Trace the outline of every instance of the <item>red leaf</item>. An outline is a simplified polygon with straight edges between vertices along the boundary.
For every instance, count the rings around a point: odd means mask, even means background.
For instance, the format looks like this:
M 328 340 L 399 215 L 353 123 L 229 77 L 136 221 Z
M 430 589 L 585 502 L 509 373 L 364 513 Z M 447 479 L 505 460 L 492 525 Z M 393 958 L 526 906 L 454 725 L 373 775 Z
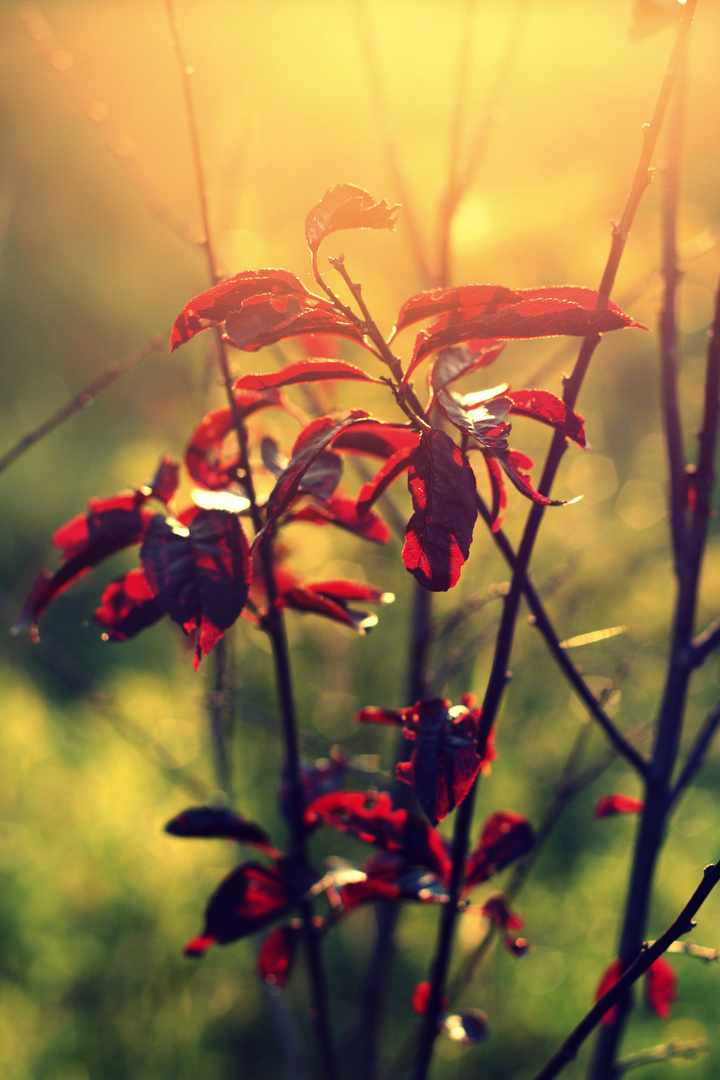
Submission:
M 357 501 L 357 513 L 363 518 L 369 511 L 372 506 L 395 480 L 407 470 L 412 456 L 417 448 L 417 445 L 398 450 L 388 458 L 372 480 L 364 484 L 359 493 Z
M 595 996 L 595 1002 L 599 1001 L 618 981 L 622 973 L 622 966 L 620 960 L 616 958 L 603 975 L 596 991 Z M 601 1021 L 604 1025 L 609 1026 L 613 1024 L 617 1016 L 618 1008 L 617 1003 L 608 1009 L 604 1014 Z
M 309 505 L 292 512 L 288 520 L 314 523 L 319 525 L 334 524 L 360 537 L 379 544 L 387 544 L 391 536 L 390 530 L 377 513 L 370 511 L 360 514 L 354 500 L 336 494 L 320 505 Z
M 323 590 L 322 583 L 312 586 L 284 588 L 278 599 L 280 607 L 319 614 L 348 626 L 363 635 L 378 623 L 377 615 L 355 611 L 349 608 L 343 597 L 333 595 L 331 591 Z M 380 596 L 393 596 L 381 592 Z
M 367 419 L 368 415 L 364 410 L 354 410 L 343 419 L 337 420 L 330 417 L 320 417 L 305 428 L 296 441 L 290 462 L 279 478 L 267 502 L 265 529 L 272 528 L 279 515 L 288 507 L 297 493 L 304 475 L 322 451 L 346 428 Z M 256 544 L 261 533 L 255 539 Z
M 503 471 L 496 457 L 489 453 L 482 453 L 487 469 L 491 488 L 492 500 L 490 513 L 493 533 L 501 528 L 503 521 L 502 511 L 507 507 L 507 494 L 503 478 Z
M 190 300 L 176 320 L 172 331 L 170 352 L 174 351 L 178 346 L 200 332 L 225 320 L 230 313 L 239 309 L 246 300 L 257 295 L 290 295 L 309 296 L 308 290 L 296 276 L 284 270 L 265 269 L 254 271 L 245 271 L 221 282 Z
M 536 491 L 527 475 L 520 470 L 533 467 L 533 462 L 527 456 L 516 450 L 495 452 L 495 456 L 499 462 L 502 468 L 513 484 L 523 495 L 539 505 L 548 506 L 558 506 L 565 505 L 565 500 L 554 500 Z
M 413 1011 L 420 1015 L 424 1015 L 427 1010 L 431 996 L 432 986 L 429 981 L 422 981 L 416 986 L 412 996 L 412 1005 Z M 449 999 L 447 994 L 443 994 L 441 1002 L 441 1008 L 446 1009 L 449 1004 Z
M 298 942 L 301 935 L 301 925 L 294 922 L 274 929 L 264 940 L 258 952 L 256 963 L 256 970 L 259 977 L 270 985 L 280 988 L 284 987 L 288 980 L 292 967 Z
M 334 335 L 328 334 L 308 334 L 300 336 L 299 342 L 306 356 L 310 358 L 319 358 L 338 359 L 341 355 L 341 340 Z
M 219 807 L 201 806 L 187 808 L 165 825 L 165 832 L 171 835 L 184 838 L 225 838 L 252 845 L 276 857 L 280 854 L 271 844 L 267 833 L 254 823 L 242 818 L 227 808 Z
M 476 747 L 479 710 L 470 711 L 461 706 L 451 709 L 450 702 L 443 699 L 431 699 L 416 703 L 411 709 L 405 711 L 405 736 L 415 741 L 415 748 L 409 761 L 397 765 L 397 777 L 411 786 L 429 819 L 434 826 L 468 795 L 480 767 L 481 760 Z
M 498 357 L 505 347 L 506 343 L 495 340 L 469 342 L 467 346 L 456 346 L 441 351 L 432 367 L 431 378 L 431 385 L 435 391 L 443 389 L 462 376 L 489 365 Z
M 523 925 L 523 920 L 509 908 L 502 893 L 495 893 L 486 899 L 481 909 L 481 914 L 490 919 L 498 929 L 503 931 L 521 929 Z
M 239 454 L 232 410 L 228 407 L 208 413 L 195 430 L 186 451 L 185 464 L 192 479 L 199 485 L 213 491 L 223 490 L 231 485 L 235 478 L 239 462 Z M 255 411 L 270 407 L 282 407 L 282 399 L 278 391 L 268 391 L 264 393 L 250 391 L 234 395 L 240 417 L 244 419 Z
M 576 442 L 583 448 L 587 447 L 582 417 L 568 408 L 562 400 L 548 391 L 535 389 L 509 391 L 506 395 L 513 402 L 510 413 L 527 416 L 549 425 L 566 437 Z
M 645 994 L 647 1003 L 654 1013 L 661 1019 L 667 1019 L 670 1014 L 672 1004 L 677 998 L 677 977 L 673 969 L 667 961 L 661 956 L 650 966 L 645 976 Z
M 304 806 L 307 806 L 321 796 L 338 790 L 342 787 L 347 770 L 347 760 L 339 748 L 333 746 L 328 757 L 311 762 L 300 760 L 300 776 Z M 290 794 L 287 777 L 283 776 L 281 787 L 281 808 L 286 819 L 291 820 Z
M 593 817 L 600 819 L 622 813 L 641 813 L 644 808 L 643 801 L 621 794 L 610 794 L 600 798 L 595 805 Z
M 450 868 L 450 862 L 443 842 L 439 834 L 425 822 L 403 809 L 395 809 L 389 795 L 383 792 L 365 791 L 332 793 L 316 800 L 306 810 L 306 823 L 310 825 L 322 823 L 348 833 L 367 843 L 374 844 L 387 851 L 402 853 L 408 865 L 428 867 L 446 884 Z
M 305 221 L 305 232 L 308 245 L 312 252 L 316 253 L 322 240 L 331 233 L 339 230 L 361 228 L 394 229 L 400 205 L 389 206 L 385 200 L 378 202 L 366 190 L 350 184 L 343 184 L 328 190 L 320 201 L 308 214 Z
M 465 866 L 465 891 L 493 876 L 510 863 L 528 853 L 534 844 L 534 836 L 533 831 L 527 820 L 517 814 L 509 812 L 497 812 L 488 818 L 483 828 L 478 847 L 468 856 Z
M 279 371 L 262 374 L 250 374 L 240 377 L 235 384 L 235 389 L 258 390 L 323 380 L 357 380 L 381 384 L 381 380 L 370 376 L 353 364 L 340 360 L 314 358 L 302 360 L 289 364 Z
M 444 314 L 454 312 L 471 311 L 478 317 L 485 312 L 494 312 L 500 305 L 512 303 L 521 299 L 521 293 L 501 286 L 487 285 L 467 285 L 451 288 L 441 288 L 424 291 L 409 298 L 401 308 L 390 341 L 398 333 L 410 325 L 419 321 L 435 319 Z
M 178 488 L 180 467 L 178 462 L 167 456 L 163 456 L 153 479 L 150 484 L 151 496 L 163 502 L 166 506 L 170 504 Z
M 404 565 L 422 585 L 433 591 L 446 591 L 457 583 L 464 563 L 468 556 L 477 512 L 475 478 L 468 461 L 448 435 L 436 428 L 423 435 L 410 464 L 408 479 L 414 512 L 407 526 L 402 556 Z
M 43 572 L 38 576 L 26 601 L 20 617 L 15 627 L 16 632 L 30 627 L 33 636 L 37 636 L 36 623 L 51 602 L 103 560 L 125 548 L 141 541 L 154 514 L 144 506 L 150 495 L 150 488 L 141 488 L 104 499 L 90 499 L 88 514 L 77 516 L 56 531 L 53 537 L 53 544 L 62 549 L 63 564 L 53 575 Z
M 195 668 L 238 617 L 245 603 L 252 572 L 247 541 L 236 515 L 220 510 L 200 510 L 186 527 L 156 515 L 149 525 L 141 551 L 142 563 L 156 603 L 187 633 L 198 632 L 195 654 Z
M 149 584 L 142 569 L 137 568 L 114 580 L 103 592 L 100 603 L 94 614 L 95 620 L 104 629 L 103 639 L 113 641 L 123 641 L 131 638 L 163 617 L 164 612 L 155 601 Z
M 388 458 L 401 448 L 415 448 L 419 441 L 418 432 L 406 425 L 389 424 L 373 419 L 363 424 L 359 424 L 338 436 L 334 443 L 335 449 L 359 455 L 383 458 Z
M 278 296 L 260 295 L 249 298 L 238 310 L 230 311 L 225 320 L 225 329 L 229 339 L 236 347 L 244 351 L 254 351 L 282 340 L 312 333 L 329 333 L 349 339 L 365 347 L 364 335 L 355 323 L 336 311 L 330 302 L 309 293 L 304 295 L 284 295 Z
M 403 891 L 400 885 L 383 879 L 367 876 L 362 880 L 348 882 L 337 889 L 346 915 L 364 903 L 375 903 L 381 901 L 396 901 L 403 898 Z
M 417 365 L 428 356 L 440 350 L 475 338 L 488 339 L 522 339 L 564 335 L 583 337 L 626 327 L 641 327 L 612 302 L 606 307 L 596 308 L 598 294 L 592 290 L 572 287 L 559 287 L 552 289 L 522 290 L 518 301 L 501 305 L 495 310 L 484 310 L 479 314 L 471 307 L 443 315 L 432 327 L 418 335 L 410 364 L 402 380 L 403 387 Z
M 201 938 L 195 939 L 186 948 L 186 953 L 195 945 L 190 955 L 199 955 L 197 944 L 213 939 L 208 944 L 226 944 L 240 939 L 253 933 L 279 918 L 298 903 L 307 895 L 315 881 L 315 875 L 310 871 L 286 859 L 263 867 L 251 862 L 243 864 L 227 875 L 210 899 L 205 912 L 205 925 Z

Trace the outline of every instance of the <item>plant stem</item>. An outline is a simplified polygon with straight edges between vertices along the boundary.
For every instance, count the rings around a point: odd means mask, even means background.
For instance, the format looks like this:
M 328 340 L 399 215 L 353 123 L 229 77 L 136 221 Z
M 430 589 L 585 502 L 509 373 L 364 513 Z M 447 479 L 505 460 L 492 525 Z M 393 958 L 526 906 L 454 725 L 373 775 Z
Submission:
M 262 625 L 271 642 L 285 746 L 285 777 L 288 788 L 291 839 L 290 855 L 303 865 L 308 866 L 303 794 L 301 781 L 298 736 L 288 644 L 283 616 L 277 605 L 277 588 L 273 565 L 271 538 L 265 535 L 259 545 L 259 556 L 267 601 L 267 612 Z M 311 1011 L 324 1080 L 336 1080 L 339 1074 L 331 1035 L 327 989 L 318 933 L 314 925 L 312 904 L 308 900 L 301 905 L 311 992 Z M 219 281 L 219 275 L 212 238 L 198 127 L 190 83 L 190 72 L 185 62 L 172 0 L 165 0 L 176 54 L 180 68 L 205 239 L 204 243 L 209 273 L 214 285 Z M 255 535 L 261 531 L 262 522 L 249 461 L 247 431 L 233 392 L 233 385 L 225 344 L 220 330 L 216 326 L 217 357 L 229 406 L 232 412 L 239 450 L 238 478 L 247 493 Z
M 536 1075 L 535 1080 L 553 1080 L 569 1062 L 575 1059 L 579 1048 L 608 1010 L 619 1003 L 633 985 L 668 948 L 678 938 L 692 929 L 693 918 L 720 879 L 720 862 L 705 867 L 703 879 L 680 914 L 662 936 L 650 946 L 644 946 L 617 982 L 595 1004 L 543 1069 Z

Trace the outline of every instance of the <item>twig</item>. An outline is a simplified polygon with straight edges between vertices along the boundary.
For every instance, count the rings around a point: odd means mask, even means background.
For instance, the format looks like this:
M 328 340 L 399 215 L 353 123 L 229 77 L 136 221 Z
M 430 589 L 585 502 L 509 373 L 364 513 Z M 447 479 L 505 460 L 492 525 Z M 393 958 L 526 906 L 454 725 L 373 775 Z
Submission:
M 388 168 L 399 200 L 403 207 L 402 218 L 406 226 L 411 251 L 423 284 L 427 286 L 431 283 L 432 277 L 419 224 L 399 160 L 397 152 L 397 141 L 390 121 L 386 98 L 380 72 L 380 66 L 367 7 L 367 0 L 356 0 L 356 9 L 361 42 L 365 55 L 370 87 L 371 103 L 378 124 L 380 137 Z
M 692 667 L 696 668 L 702 665 L 709 655 L 717 649 L 720 645 L 720 620 L 717 620 L 705 629 L 701 634 L 696 637 L 692 643 L 689 661 Z
M 680 571 L 685 541 L 687 493 L 684 448 L 678 400 L 677 375 L 677 339 L 676 300 L 680 277 L 677 248 L 677 222 L 686 83 L 686 65 L 682 63 L 671 114 L 668 136 L 667 162 L 662 193 L 662 272 L 665 284 L 663 305 L 660 322 L 661 393 L 668 461 L 670 526 L 676 575 Z
M 128 373 L 145 360 L 167 346 L 169 339 L 169 333 L 154 336 L 144 345 L 120 361 L 112 364 L 100 375 L 90 382 L 64 405 L 37 427 L 25 433 L 0 459 L 0 474 L 4 471 L 16 460 L 32 446 L 54 430 L 75 413 L 91 405 L 98 394 L 124 375 Z
M 39 52 L 62 80 L 66 88 L 80 111 L 93 126 L 100 139 L 114 156 L 150 213 L 186 243 L 197 244 L 199 240 L 196 230 L 189 226 L 175 210 L 161 197 L 138 161 L 133 140 L 119 131 L 110 118 L 110 111 L 105 102 L 93 100 L 86 91 L 81 80 L 75 72 L 73 57 L 67 50 L 52 38 L 48 24 L 39 10 L 33 7 L 23 13 L 23 21 Z
M 477 782 L 457 810 L 453 842 L 453 859 L 449 890 L 449 901 L 442 909 L 437 947 L 432 967 L 431 990 L 419 1038 L 415 1080 L 425 1080 L 437 1031 L 436 1018 L 440 1011 L 443 990 L 449 964 L 463 867 L 468 847 Z M 688 0 L 651 122 L 644 132 L 644 142 L 633 184 L 619 225 L 614 226 L 610 252 L 600 285 L 598 303 L 604 305 L 609 297 L 630 229 L 642 195 L 650 181 L 649 166 L 676 76 L 677 70 L 696 5 L 696 0 Z M 530 560 L 543 515 L 543 508 L 535 504 L 531 508 L 517 553 L 511 588 L 505 600 L 492 667 L 483 703 L 483 713 L 478 735 L 478 752 L 484 753 L 487 737 L 494 723 L 508 677 L 507 668 L 511 651 L 517 614 Z M 600 334 L 584 338 L 572 376 L 565 382 L 563 401 L 573 409 Z M 556 432 L 552 440 L 539 488 L 541 494 L 548 495 L 566 448 L 566 439 Z
M 271 642 L 285 746 L 285 772 L 290 806 L 291 854 L 301 865 L 308 865 L 298 734 L 288 643 L 283 615 L 277 604 L 277 592 L 272 553 L 272 539 L 266 535 L 259 545 L 259 553 L 268 609 L 262 625 Z M 338 1070 L 330 1029 L 329 1005 L 319 937 L 314 925 L 312 903 L 306 900 L 301 906 L 311 991 L 315 1036 L 325 1080 L 337 1080 Z M 219 272 L 213 244 L 199 133 L 191 85 L 191 69 L 186 65 L 173 0 L 165 0 L 176 55 L 182 79 L 183 92 L 204 231 L 204 244 L 209 274 L 214 284 L 219 280 Z M 250 503 L 250 512 L 256 536 L 262 530 L 262 522 L 249 461 L 247 432 L 234 394 L 226 347 L 220 329 L 216 326 L 217 357 L 229 406 L 232 412 L 239 451 L 238 479 L 243 485 Z
M 707 1039 L 701 1038 L 700 1039 L 681 1042 L 675 1041 L 642 1050 L 617 1061 L 616 1066 L 616 1072 L 621 1075 L 634 1068 L 664 1060 L 679 1058 L 694 1058 L 708 1051 L 709 1044 Z
M 543 1069 L 536 1075 L 535 1080 L 550 1080 L 559 1074 L 566 1065 L 576 1057 L 579 1048 L 595 1027 L 599 1024 L 606 1012 L 620 1001 L 631 987 L 666 950 L 669 945 L 692 929 L 694 917 L 720 879 L 720 862 L 705 867 L 703 879 L 680 914 L 662 936 L 650 946 L 645 946 L 619 979 L 595 1004 Z
M 705 756 L 720 723 L 720 704 L 707 716 L 688 755 L 681 772 L 668 797 L 668 806 L 671 806 L 688 786 L 704 762 Z

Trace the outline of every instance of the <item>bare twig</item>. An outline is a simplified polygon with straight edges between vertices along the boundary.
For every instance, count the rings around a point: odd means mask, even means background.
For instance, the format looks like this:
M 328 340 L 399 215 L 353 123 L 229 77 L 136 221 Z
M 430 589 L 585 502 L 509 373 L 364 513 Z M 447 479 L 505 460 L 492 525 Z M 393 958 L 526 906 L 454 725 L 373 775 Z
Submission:
M 720 620 L 717 620 L 705 629 L 701 634 L 696 637 L 692 643 L 691 651 L 689 659 L 690 664 L 694 668 L 701 666 L 707 658 L 713 652 L 720 646 Z
M 688 786 L 704 762 L 707 751 L 720 724 L 720 704 L 709 713 L 696 737 L 682 770 L 668 797 L 668 803 L 670 807 Z
M 618 1003 L 632 986 L 667 949 L 670 944 L 692 929 L 694 917 L 720 879 L 720 862 L 705 867 L 703 879 L 677 918 L 660 938 L 651 945 L 644 947 L 618 980 L 595 1004 L 543 1069 L 536 1075 L 535 1080 L 550 1080 L 559 1074 L 566 1065 L 575 1058 L 580 1047 L 608 1010 Z
M 134 141 L 121 132 L 112 121 L 109 108 L 105 102 L 95 100 L 89 95 L 75 69 L 73 56 L 52 37 L 49 26 L 39 10 L 33 7 L 24 12 L 23 21 L 39 52 L 61 79 L 66 89 L 81 113 L 93 126 L 99 138 L 114 156 L 150 213 L 184 241 L 196 245 L 200 240 L 197 234 L 163 198 L 157 191 L 140 163 L 136 154 Z
M 25 433 L 0 459 L 0 474 L 32 446 L 54 430 L 74 414 L 91 405 L 98 394 L 124 375 L 128 373 L 149 357 L 166 347 L 169 340 L 169 333 L 154 336 L 146 344 L 118 362 L 111 364 L 104 372 L 89 383 L 65 404 L 37 427 Z
M 616 1062 L 616 1072 L 621 1075 L 635 1068 L 665 1060 L 680 1058 L 692 1059 L 709 1050 L 709 1044 L 707 1039 L 702 1038 L 683 1042 L 674 1041 L 646 1049 L 626 1056 Z
M 397 140 L 391 124 L 387 102 L 380 71 L 380 65 L 366 0 L 355 0 L 362 47 L 365 53 L 372 107 L 379 128 L 380 138 L 390 175 L 394 184 L 397 196 L 403 207 L 402 220 L 405 224 L 412 254 L 423 284 L 427 286 L 431 283 L 432 277 L 418 220 L 399 160 L 397 149 Z

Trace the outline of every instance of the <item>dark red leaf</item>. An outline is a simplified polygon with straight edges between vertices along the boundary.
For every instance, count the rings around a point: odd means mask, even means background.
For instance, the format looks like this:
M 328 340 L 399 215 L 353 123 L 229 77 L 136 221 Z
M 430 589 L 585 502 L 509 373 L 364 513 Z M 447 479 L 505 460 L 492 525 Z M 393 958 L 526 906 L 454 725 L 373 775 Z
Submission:
M 306 470 L 298 486 L 298 495 L 306 494 L 314 496 L 323 502 L 331 498 L 342 476 L 343 468 L 343 459 L 332 451 L 324 450 L 319 454 Z M 267 437 L 262 439 L 261 450 L 263 463 L 270 473 L 278 478 L 284 473 L 290 463 L 280 452 L 274 440 Z
M 14 629 L 18 631 L 31 627 L 32 636 L 37 636 L 36 623 L 48 605 L 100 562 L 123 549 L 141 541 L 154 514 L 145 505 L 150 495 L 150 488 L 141 488 L 104 499 L 90 499 L 88 513 L 76 517 L 55 532 L 52 543 L 61 549 L 63 564 L 53 575 L 43 572 L 37 578 L 27 599 L 19 620 Z
M 187 808 L 165 825 L 165 831 L 171 835 L 186 838 L 225 838 L 252 845 L 276 857 L 280 854 L 272 845 L 266 832 L 254 823 L 242 818 L 228 808 L 204 806 Z
M 375 723 L 383 725 L 396 726 L 404 726 L 406 710 L 389 710 L 371 706 L 361 709 L 356 715 L 356 720 L 361 723 Z
M 256 970 L 259 977 L 269 985 L 281 988 L 287 983 L 292 967 L 295 956 L 297 945 L 301 935 L 301 924 L 293 922 L 270 932 L 263 942 L 258 952 L 256 963 Z
M 414 429 L 406 425 L 389 424 L 376 420 L 368 420 L 366 424 L 359 424 L 338 436 L 334 441 L 335 449 L 348 453 L 386 459 L 402 448 L 413 448 L 418 445 L 419 435 Z
M 201 937 L 193 940 L 186 948 L 188 955 L 202 955 L 197 946 L 202 942 L 225 944 L 238 940 L 255 932 L 281 917 L 307 895 L 316 879 L 314 873 L 287 860 L 263 866 L 250 862 L 240 866 L 226 876 L 209 901 L 205 914 L 205 925 Z
M 348 607 L 347 600 L 356 600 L 385 603 L 392 602 L 394 595 L 373 587 L 362 585 L 358 583 L 330 581 L 303 586 L 284 587 L 279 597 L 279 603 L 283 607 L 320 614 L 349 626 L 361 634 L 365 634 L 378 623 L 377 616 L 364 612 L 355 611 Z
M 231 485 L 235 479 L 239 461 L 239 454 L 232 410 L 228 407 L 208 413 L 194 432 L 186 452 L 185 463 L 191 478 L 199 485 L 212 491 L 223 490 Z M 249 391 L 234 395 L 240 417 L 244 419 L 255 411 L 270 407 L 282 407 L 282 399 L 278 391 L 267 391 L 263 393 Z
M 167 456 L 163 456 L 153 479 L 150 484 L 151 496 L 163 502 L 166 506 L 170 504 L 178 488 L 180 467 L 178 462 Z
M 356 380 L 381 384 L 381 380 L 370 376 L 353 364 L 340 360 L 314 358 L 297 361 L 288 365 L 279 371 L 262 374 L 250 374 L 240 377 L 235 384 L 235 389 L 258 390 L 325 380 Z
M 394 481 L 408 469 L 411 457 L 415 452 L 417 445 L 398 450 L 388 458 L 372 480 L 364 484 L 359 493 L 357 501 L 357 512 L 362 518 L 368 513 L 373 505 Z
M 367 843 L 374 844 L 388 851 L 402 853 L 408 865 L 428 867 L 446 884 L 451 864 L 439 833 L 425 822 L 403 809 L 395 809 L 389 795 L 384 792 L 366 791 L 361 792 L 340 792 L 326 795 L 312 803 L 306 810 L 306 824 L 313 825 L 322 823 L 348 833 Z
M 230 313 L 239 309 L 246 300 L 257 295 L 290 295 L 309 296 L 308 290 L 296 276 L 284 270 L 264 269 L 255 271 L 246 271 L 236 275 L 203 292 L 188 302 L 174 324 L 171 337 L 171 352 L 199 332 L 224 321 Z
M 457 287 L 439 288 L 422 292 L 411 297 L 401 308 L 391 338 L 411 324 L 437 318 L 443 314 L 471 311 L 476 318 L 486 312 L 495 312 L 498 307 L 519 301 L 522 297 L 520 292 L 500 286 L 488 285 L 466 285 Z
M 156 602 L 186 633 L 197 632 L 195 663 L 196 667 L 238 617 L 245 603 L 252 571 L 248 545 L 237 516 L 221 510 L 200 510 L 187 527 L 157 514 L 149 525 L 141 551 L 142 564 Z
M 440 430 L 435 429 L 423 435 L 410 464 L 408 478 L 414 512 L 407 526 L 402 556 L 404 565 L 422 585 L 433 591 L 446 591 L 457 583 L 464 563 L 468 556 L 477 512 L 475 478 L 468 461 L 449 436 Z
M 509 812 L 498 812 L 488 818 L 483 828 L 478 847 L 468 856 L 465 866 L 465 891 L 493 876 L 510 863 L 528 853 L 534 844 L 533 830 L 525 818 L 517 814 Z
M 506 395 L 512 402 L 510 413 L 529 417 L 549 425 L 566 437 L 574 441 L 585 449 L 587 445 L 582 417 L 568 408 L 562 400 L 548 391 L 535 389 L 508 391 Z
M 505 473 L 509 478 L 514 486 L 526 497 L 537 504 L 545 506 L 558 506 L 565 505 L 565 500 L 554 500 L 536 491 L 529 478 L 523 470 L 533 467 L 533 461 L 517 450 L 508 450 L 503 452 L 496 452 L 495 455 Z
M 449 700 L 431 699 L 419 702 L 410 710 L 406 710 L 405 735 L 414 741 L 415 747 L 409 761 L 397 765 L 397 777 L 411 786 L 430 821 L 434 826 L 468 795 L 480 767 L 481 761 L 476 745 L 479 710 L 470 711 L 461 706 L 451 709 Z
M 329 333 L 351 340 L 365 347 L 364 335 L 355 323 L 336 311 L 330 302 L 308 293 L 301 295 L 255 296 L 246 301 L 240 309 L 230 312 L 225 319 L 225 330 L 230 341 L 238 348 L 244 351 L 253 351 L 289 338 L 314 333 Z
M 397 884 L 384 879 L 367 876 L 364 879 L 346 883 L 337 889 L 344 910 L 344 914 L 348 914 L 363 904 L 384 901 L 396 901 L 403 898 L 403 889 Z
M 644 808 L 644 801 L 622 794 L 610 794 L 602 797 L 596 802 L 594 810 L 594 818 L 600 819 L 622 813 L 641 813 Z
M 152 591 L 142 569 L 137 568 L 114 580 L 103 592 L 99 606 L 94 613 L 95 620 L 104 630 L 103 639 L 113 641 L 123 641 L 131 638 L 164 616 L 164 612 L 153 599 Z
M 366 190 L 350 184 L 343 184 L 327 190 L 321 201 L 308 213 L 305 222 L 305 232 L 308 245 L 311 251 L 315 253 L 323 239 L 331 233 L 339 230 L 359 228 L 394 229 L 400 205 L 389 206 L 385 200 L 378 202 Z
M 289 464 L 279 478 L 267 502 L 265 529 L 272 528 L 279 515 L 288 507 L 297 493 L 304 475 L 316 459 L 343 430 L 361 421 L 365 421 L 369 415 L 363 410 L 353 410 L 349 415 L 339 420 L 328 417 L 320 417 L 305 428 L 296 441 Z
M 334 524 L 360 537 L 379 544 L 387 544 L 391 536 L 390 530 L 377 513 L 370 511 L 360 514 L 354 500 L 340 495 L 336 494 L 320 505 L 309 505 L 294 511 L 288 516 L 288 520 L 313 523 L 318 525 Z
M 475 339 L 522 339 L 564 335 L 583 337 L 626 327 L 641 327 L 612 302 L 606 307 L 596 307 L 598 294 L 592 290 L 572 287 L 559 287 L 554 289 L 521 290 L 521 300 L 479 314 L 471 307 L 445 314 L 432 326 L 417 337 L 411 361 L 402 381 L 404 386 L 417 365 L 428 356 L 442 349 Z
M 647 1003 L 654 1013 L 661 1019 L 667 1019 L 670 1015 L 672 1003 L 677 999 L 677 977 L 674 970 L 666 960 L 661 956 L 650 966 L 645 976 L 645 994 Z
M 481 914 L 492 921 L 497 928 L 503 931 L 521 929 L 523 925 L 523 920 L 509 908 L 502 893 L 495 893 L 486 899 L 481 909 Z
M 424 1015 L 427 1010 L 431 996 L 432 986 L 429 981 L 422 981 L 416 986 L 412 996 L 412 1005 L 413 1011 L 420 1015 Z M 446 1009 L 449 1004 L 449 999 L 447 994 L 442 995 L 441 1008 Z
M 618 981 L 622 973 L 622 966 L 620 960 L 616 958 L 603 975 L 595 993 L 595 1001 L 598 1002 Z M 617 1004 L 610 1007 L 604 1014 L 601 1021 L 604 1025 L 609 1026 L 615 1022 L 618 1010 Z

